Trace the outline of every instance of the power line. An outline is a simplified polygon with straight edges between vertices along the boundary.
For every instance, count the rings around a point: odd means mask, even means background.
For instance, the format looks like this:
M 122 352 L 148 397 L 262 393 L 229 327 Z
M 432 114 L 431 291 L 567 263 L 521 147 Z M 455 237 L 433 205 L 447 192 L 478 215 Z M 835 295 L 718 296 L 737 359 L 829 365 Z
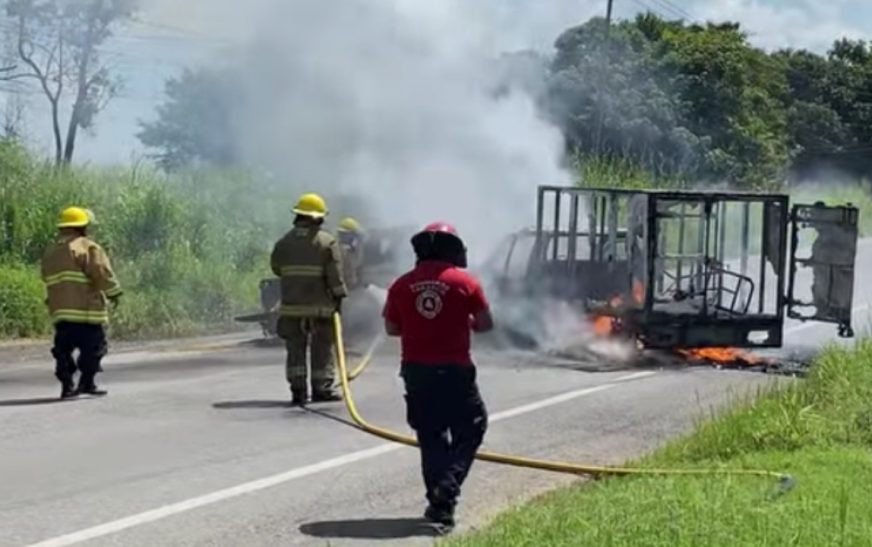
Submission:
M 606 41 L 608 42 L 610 38 L 613 10 L 613 0 L 607 0 L 606 21 L 606 26 L 605 33 Z
M 236 45 L 237 42 L 227 37 L 216 36 L 164 23 L 160 23 L 137 17 L 130 19 L 134 23 L 147 27 L 161 30 L 192 39 L 196 39 L 206 42 L 220 43 L 226 45 Z M 174 39 L 181 39 L 177 35 Z
M 691 14 L 676 4 L 669 0 L 654 0 L 654 1 L 666 6 L 674 13 L 676 13 L 682 17 L 692 21 L 694 18 Z
M 645 11 L 656 15 L 664 19 L 668 19 L 668 17 L 658 9 L 652 6 L 641 0 L 631 0 L 636 4 L 641 7 Z

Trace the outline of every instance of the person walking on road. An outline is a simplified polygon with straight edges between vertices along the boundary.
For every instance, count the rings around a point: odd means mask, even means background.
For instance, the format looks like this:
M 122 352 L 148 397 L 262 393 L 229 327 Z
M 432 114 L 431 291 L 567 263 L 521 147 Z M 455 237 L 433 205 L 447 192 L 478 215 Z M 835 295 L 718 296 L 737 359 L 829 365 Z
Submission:
M 287 349 L 286 378 L 290 386 L 293 405 L 305 405 L 308 401 L 307 349 L 311 354 L 312 402 L 341 401 L 341 395 L 336 391 L 333 353 L 332 314 L 341 309 L 341 303 L 348 293 L 343 279 L 341 251 L 335 238 L 321 227 L 328 212 L 324 198 L 311 192 L 302 196 L 293 210 L 296 215 L 292 229 L 276 243 L 271 255 L 271 270 L 281 278 L 281 301 L 277 331 L 278 335 L 285 340 Z
M 88 210 L 78 207 L 69 207 L 61 212 L 58 224 L 58 236 L 45 252 L 41 265 L 41 275 L 47 289 L 47 303 L 55 331 L 52 353 L 56 362 L 55 375 L 62 385 L 61 398 L 66 399 L 82 394 L 99 396 L 108 393 L 95 385 L 96 374 L 102 371 L 101 362 L 108 349 L 104 326 L 108 323 L 107 299 L 117 306 L 122 290 L 111 267 L 109 257 L 101 247 L 87 236 L 88 229 L 94 222 L 93 214 Z M 77 370 L 79 374 L 78 386 L 73 382 Z M 74 359 L 74 351 L 78 351 L 78 356 Z
M 463 484 L 487 429 L 487 412 L 476 382 L 476 370 L 470 354 L 471 331 L 486 332 L 494 327 L 486 296 L 478 280 L 466 271 L 466 249 L 456 230 L 446 223 L 433 223 L 411 239 L 417 261 L 415 268 L 395 281 L 389 289 L 383 313 L 387 335 L 400 336 L 402 351 L 401 375 L 404 381 L 408 424 L 415 430 L 420 447 L 422 470 L 428 504 L 424 517 L 447 532 L 455 525 L 454 512 Z

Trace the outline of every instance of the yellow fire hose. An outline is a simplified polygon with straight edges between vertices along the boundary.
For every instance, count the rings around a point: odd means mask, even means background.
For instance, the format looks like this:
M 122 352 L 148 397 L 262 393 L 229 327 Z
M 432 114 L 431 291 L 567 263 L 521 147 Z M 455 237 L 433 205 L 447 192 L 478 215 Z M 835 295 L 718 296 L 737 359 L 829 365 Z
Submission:
M 535 459 L 480 450 L 474 457 L 479 460 L 500 464 L 575 475 L 589 475 L 594 477 L 640 475 L 719 475 L 752 476 L 777 479 L 780 484 L 779 491 L 784 492 L 793 487 L 795 481 L 790 474 L 766 470 L 748 469 L 677 469 L 612 467 Z M 350 381 L 360 375 L 371 361 L 376 345 L 382 340 L 380 335 L 363 358 L 360 364 L 349 375 L 347 368 L 340 313 L 334 313 L 333 318 L 335 343 L 340 380 L 346 406 L 354 422 L 359 429 L 381 438 L 417 448 L 418 444 L 414 438 L 394 431 L 369 424 L 361 415 L 356 407 L 350 387 Z

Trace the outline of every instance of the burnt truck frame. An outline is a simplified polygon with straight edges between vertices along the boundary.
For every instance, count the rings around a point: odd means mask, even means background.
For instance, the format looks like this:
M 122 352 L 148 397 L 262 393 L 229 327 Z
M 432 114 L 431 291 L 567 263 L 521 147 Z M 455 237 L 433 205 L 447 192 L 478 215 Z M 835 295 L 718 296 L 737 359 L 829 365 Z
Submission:
M 611 315 L 621 332 L 638 340 L 644 347 L 659 349 L 714 347 L 781 347 L 785 317 L 836 323 L 840 337 L 852 337 L 851 315 L 859 213 L 854 205 L 826 206 L 822 203 L 790 205 L 787 194 L 714 191 L 629 190 L 603 188 L 539 186 L 535 227 L 512 235 L 504 245 L 504 251 L 491 266 L 500 300 L 551 298 L 570 303 L 586 313 Z M 820 241 L 811 246 L 811 256 L 799 256 L 808 249 L 808 235 L 816 230 Z M 811 269 L 811 298 L 799 293 Z

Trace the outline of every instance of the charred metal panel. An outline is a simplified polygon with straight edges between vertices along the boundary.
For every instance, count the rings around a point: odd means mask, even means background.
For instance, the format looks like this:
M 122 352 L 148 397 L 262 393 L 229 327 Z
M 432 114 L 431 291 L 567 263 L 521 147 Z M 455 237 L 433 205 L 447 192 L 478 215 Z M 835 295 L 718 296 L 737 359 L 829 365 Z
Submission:
M 838 324 L 838 334 L 843 337 L 853 337 L 851 318 L 853 306 L 854 274 L 858 232 L 859 211 L 852 205 L 830 207 L 818 202 L 813 205 L 794 205 L 791 216 L 791 265 L 788 310 L 789 317 L 805 321 L 813 320 Z M 808 280 L 798 278 L 804 273 L 811 271 L 811 297 L 800 295 L 800 285 L 808 286 Z M 803 244 L 804 234 L 813 238 L 809 255 L 804 254 L 809 251 Z
M 607 300 L 616 296 L 628 294 L 631 286 L 629 256 L 633 251 L 628 239 L 628 225 L 633 217 L 629 202 L 637 193 L 622 190 L 551 187 L 539 187 L 534 251 L 528 273 L 527 295 L 545 295 L 562 299 L 589 302 Z M 643 246 L 644 238 L 636 243 Z
M 686 318 L 667 316 L 645 324 L 638 325 L 638 338 L 647 348 L 662 349 L 713 347 L 756 347 L 760 348 L 779 347 L 783 344 L 782 334 L 783 322 L 776 318 L 750 318 L 742 320 L 724 321 L 710 321 L 698 320 L 692 321 Z

